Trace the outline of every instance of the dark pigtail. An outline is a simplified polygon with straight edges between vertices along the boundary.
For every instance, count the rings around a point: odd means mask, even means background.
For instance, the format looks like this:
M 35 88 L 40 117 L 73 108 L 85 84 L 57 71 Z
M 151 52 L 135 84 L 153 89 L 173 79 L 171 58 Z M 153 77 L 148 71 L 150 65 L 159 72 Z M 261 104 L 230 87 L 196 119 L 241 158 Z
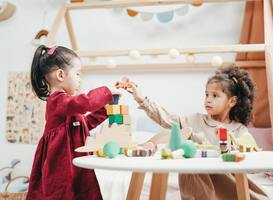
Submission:
M 42 64 L 41 59 L 42 61 L 43 54 L 47 53 L 48 49 L 46 46 L 42 45 L 38 47 L 34 55 L 34 56 L 31 67 L 31 82 L 33 90 L 38 97 L 42 100 L 46 100 L 46 99 L 49 95 L 49 91 L 47 81 L 46 83 L 45 75 L 43 72 L 42 67 L 45 67 L 40 64 Z

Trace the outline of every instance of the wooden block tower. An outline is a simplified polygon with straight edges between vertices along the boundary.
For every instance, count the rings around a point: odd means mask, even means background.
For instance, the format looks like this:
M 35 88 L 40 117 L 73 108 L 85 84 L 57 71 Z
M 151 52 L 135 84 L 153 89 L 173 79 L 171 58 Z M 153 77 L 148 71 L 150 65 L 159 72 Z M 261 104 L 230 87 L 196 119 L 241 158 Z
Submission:
M 128 127 L 128 129 L 130 129 L 131 123 L 131 121 L 129 113 L 129 109 L 128 105 L 123 105 L 119 104 L 119 96 L 118 94 L 114 94 L 113 97 L 113 102 L 106 106 L 106 109 L 109 121 L 109 127 L 110 127 L 115 123 L 119 125 L 129 126 Z
M 87 137 L 85 145 L 74 150 L 80 152 L 96 152 L 102 150 L 106 143 L 111 141 L 117 143 L 121 148 L 121 152 L 123 148 L 124 149 L 137 145 L 132 141 L 131 122 L 129 112 L 128 105 L 119 105 L 119 98 L 118 94 L 113 94 L 113 102 L 106 106 L 106 110 L 108 117 L 109 125 L 104 124 L 101 128 L 99 133 L 94 137 L 89 136 Z

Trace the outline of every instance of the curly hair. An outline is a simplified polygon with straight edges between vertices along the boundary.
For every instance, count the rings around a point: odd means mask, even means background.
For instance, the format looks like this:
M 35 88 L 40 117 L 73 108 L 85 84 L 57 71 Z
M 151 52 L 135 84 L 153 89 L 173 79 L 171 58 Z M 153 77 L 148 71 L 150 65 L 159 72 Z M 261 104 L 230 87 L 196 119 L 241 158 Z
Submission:
M 230 120 L 233 120 L 241 123 L 245 125 L 249 123 L 252 118 L 252 113 L 254 98 L 255 84 L 251 79 L 247 71 L 243 70 L 233 64 L 232 66 L 219 68 L 216 72 L 215 75 L 208 79 L 207 84 L 215 82 L 220 84 L 222 88 L 224 93 L 227 93 L 228 97 L 237 96 L 237 102 L 235 106 L 231 108 L 229 115 Z

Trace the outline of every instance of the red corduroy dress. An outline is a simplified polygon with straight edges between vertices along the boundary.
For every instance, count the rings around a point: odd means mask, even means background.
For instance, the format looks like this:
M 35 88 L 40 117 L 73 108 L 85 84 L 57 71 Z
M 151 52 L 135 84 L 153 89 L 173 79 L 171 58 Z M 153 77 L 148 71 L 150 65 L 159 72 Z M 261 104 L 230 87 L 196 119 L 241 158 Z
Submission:
M 63 92 L 55 92 L 47 99 L 46 114 L 46 124 L 44 133 L 38 144 L 33 163 L 27 199 L 28 200 L 93 200 L 102 199 L 102 197 L 97 179 L 93 170 L 80 168 L 73 166 L 72 162 L 73 158 L 86 155 L 85 153 L 78 153 L 73 150 L 84 145 L 86 137 L 89 133 L 89 130 L 93 129 L 107 118 L 106 112 L 104 106 L 112 101 L 112 95 L 107 87 L 101 87 L 90 91 L 88 94 L 83 94 L 76 96 L 71 96 Z M 91 113 L 87 115 L 83 115 L 87 112 Z

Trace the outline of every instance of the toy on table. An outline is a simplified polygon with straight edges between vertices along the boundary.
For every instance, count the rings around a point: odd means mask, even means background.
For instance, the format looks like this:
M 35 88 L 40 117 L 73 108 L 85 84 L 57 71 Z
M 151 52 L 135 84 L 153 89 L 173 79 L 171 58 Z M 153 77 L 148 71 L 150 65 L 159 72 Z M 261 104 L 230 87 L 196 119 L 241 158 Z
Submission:
M 220 152 L 220 147 L 215 145 L 201 144 L 197 144 L 197 152 L 195 156 L 196 157 L 200 157 L 204 158 L 211 157 L 219 157 L 221 153 Z
M 106 106 L 106 110 L 108 117 L 108 125 L 102 125 L 100 133 L 96 134 L 95 137 L 88 136 L 86 140 L 85 145 L 74 150 L 77 152 L 92 152 L 96 155 L 102 157 L 106 156 L 113 159 L 116 155 L 116 146 L 119 145 L 119 149 L 118 153 L 123 152 L 125 148 L 131 147 L 136 145 L 132 142 L 131 125 L 131 120 L 129 114 L 129 110 L 128 105 L 119 105 L 119 94 L 114 92 L 113 97 L 113 102 Z M 113 142 L 118 145 L 113 145 L 113 143 L 108 144 L 109 142 Z M 104 146 L 108 143 L 107 147 Z
M 126 126 L 129 128 L 131 124 L 131 121 L 129 113 L 129 109 L 128 105 L 123 105 L 119 104 L 119 94 L 113 94 L 113 102 L 106 106 L 106 109 L 109 121 L 109 126 L 110 126 L 115 123 L 117 124 L 121 124 Z
M 239 162 L 245 159 L 245 155 L 241 153 L 225 153 L 221 155 L 223 156 L 222 157 L 223 161 L 232 162 Z
M 182 144 L 181 138 L 180 129 L 177 123 L 173 123 L 172 125 L 170 138 L 169 143 L 169 147 L 171 151 L 174 151 L 181 148 L 181 144 Z
M 163 148 L 161 151 L 161 159 L 174 159 L 185 158 L 183 157 L 184 155 L 184 151 L 183 149 L 179 149 L 174 151 L 172 151 L 168 148 Z
M 110 158 L 114 158 L 115 157 L 119 154 L 120 150 L 120 146 L 116 143 L 111 141 L 109 142 L 108 142 L 104 145 L 103 150 L 104 155 L 105 155 Z
M 168 148 L 163 148 L 161 152 L 161 158 L 164 159 L 183 158 L 191 158 L 195 156 L 197 149 L 197 147 L 195 143 L 190 140 L 182 140 L 181 137 L 181 132 L 184 132 L 183 129 L 180 131 L 179 127 L 177 123 L 173 123 L 172 126 L 170 139 Z M 190 129 L 185 128 L 185 130 L 189 131 L 193 131 Z M 189 134 L 187 133 L 186 133 L 187 135 Z
M 125 150 L 125 155 L 128 157 L 145 157 L 152 156 L 154 153 L 155 152 L 151 149 L 142 149 L 140 148 L 132 149 L 129 148 Z
M 222 154 L 225 153 L 227 153 L 229 151 L 228 146 L 228 134 L 227 129 L 223 127 L 219 127 L 217 130 L 220 141 L 219 140 L 220 149 Z
M 154 155 L 155 151 L 156 153 L 157 148 L 158 147 L 151 142 L 148 142 L 142 145 L 140 145 L 134 148 L 129 148 L 125 149 L 125 153 L 124 154 L 129 157 L 146 157 Z
M 193 158 L 195 155 L 197 151 L 197 148 L 195 143 L 190 140 L 185 140 L 187 141 L 183 141 L 181 145 L 181 149 L 185 150 L 184 151 L 184 155 L 182 155 L 186 158 Z
M 247 132 L 239 134 L 236 138 L 234 135 L 235 134 L 230 134 L 231 141 L 236 145 L 238 146 L 240 152 L 248 152 L 257 151 L 261 151 L 261 148 L 258 147 L 255 140 L 251 134 Z

